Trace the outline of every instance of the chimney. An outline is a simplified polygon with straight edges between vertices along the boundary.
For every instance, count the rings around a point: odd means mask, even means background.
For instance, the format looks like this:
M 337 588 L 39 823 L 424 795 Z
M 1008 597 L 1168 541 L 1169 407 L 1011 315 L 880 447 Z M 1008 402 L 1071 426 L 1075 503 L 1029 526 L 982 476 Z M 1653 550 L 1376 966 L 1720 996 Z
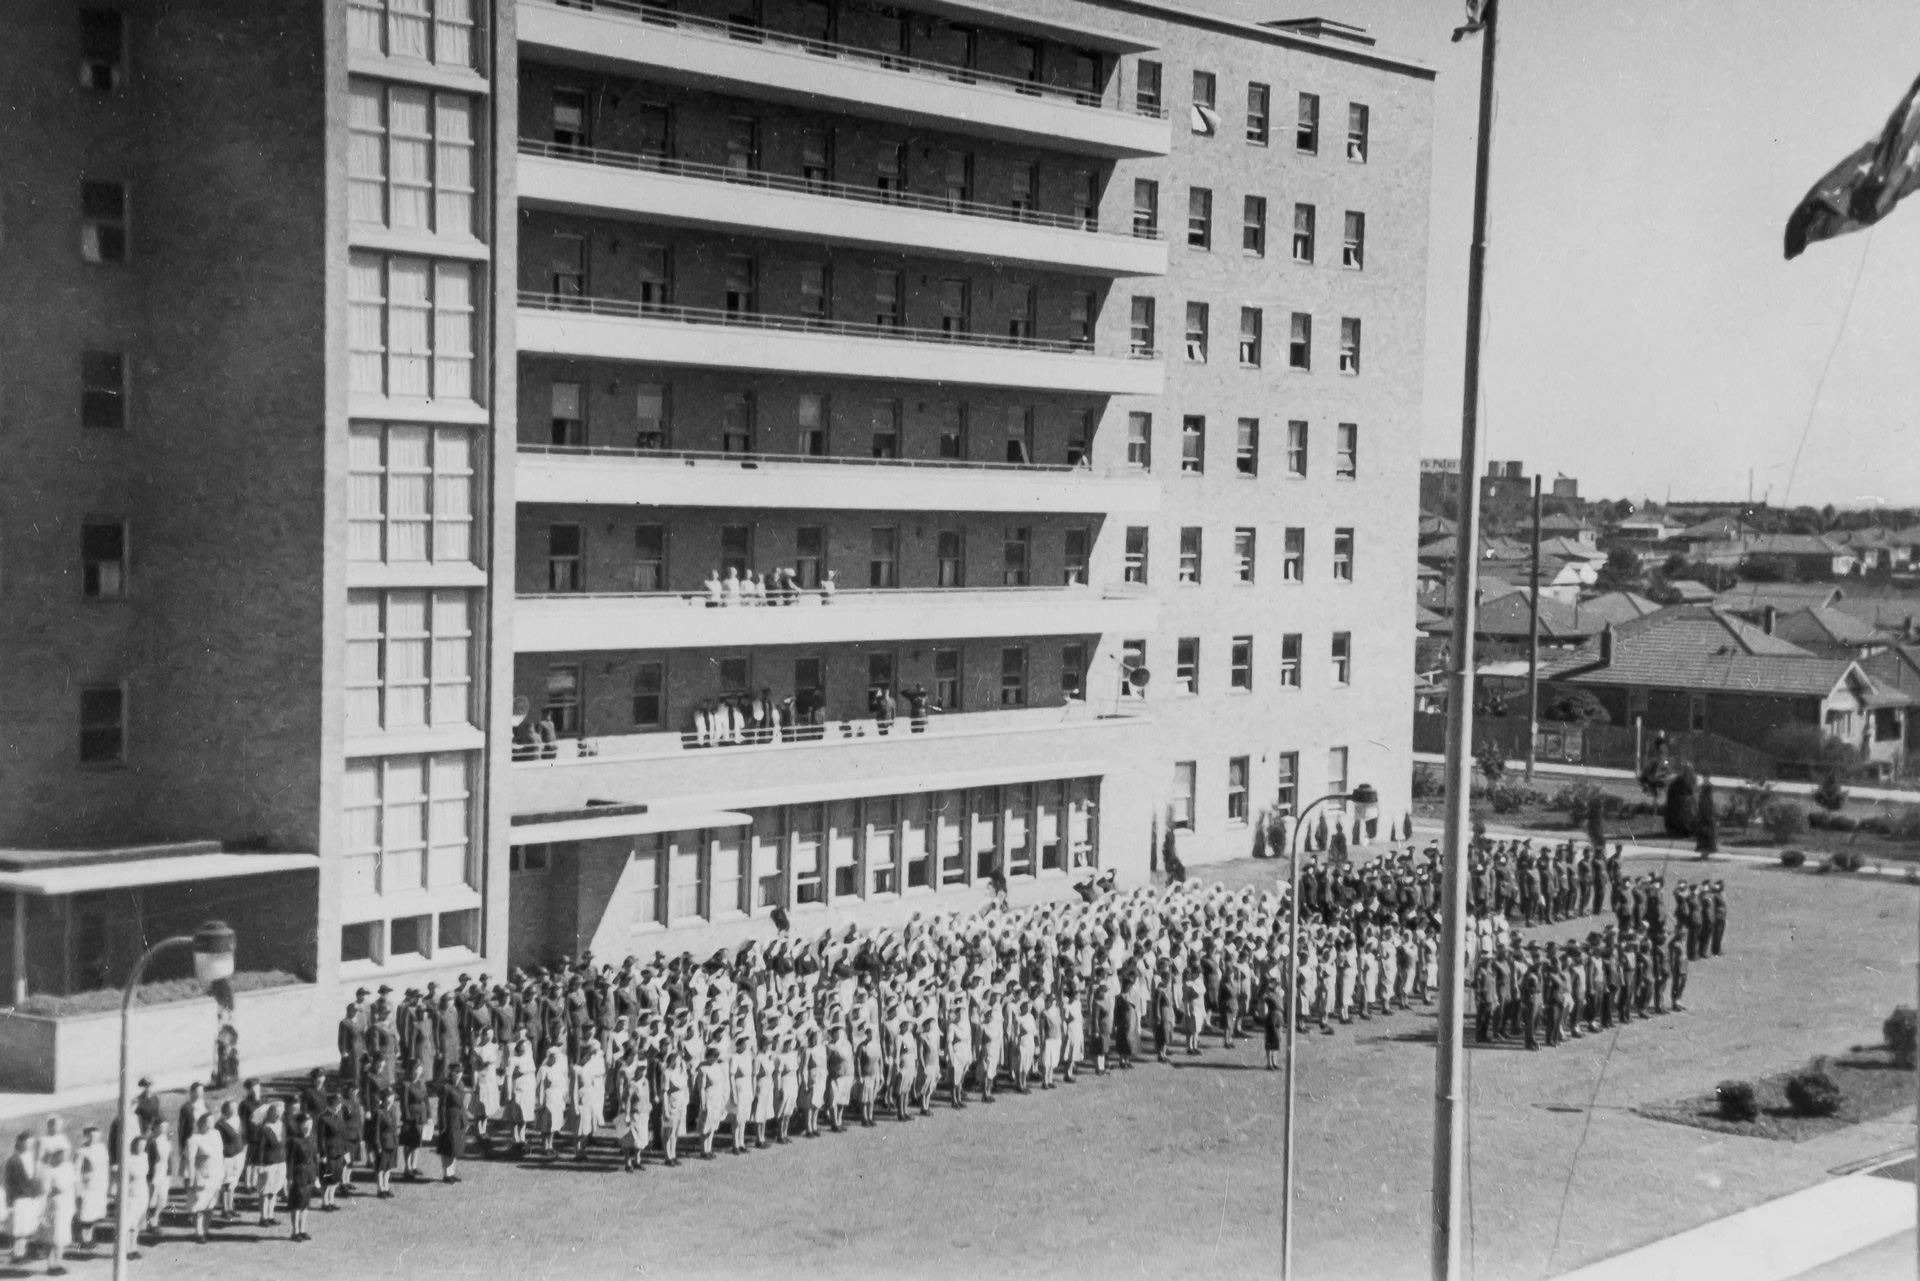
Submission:
M 1612 625 L 1609 621 L 1603 627 L 1599 636 L 1599 649 L 1600 665 L 1605 666 L 1610 666 L 1613 659 L 1614 645 L 1614 630 Z
M 1776 606 L 1768 605 L 1763 608 L 1762 623 L 1762 629 L 1765 635 L 1774 635 L 1777 618 Z

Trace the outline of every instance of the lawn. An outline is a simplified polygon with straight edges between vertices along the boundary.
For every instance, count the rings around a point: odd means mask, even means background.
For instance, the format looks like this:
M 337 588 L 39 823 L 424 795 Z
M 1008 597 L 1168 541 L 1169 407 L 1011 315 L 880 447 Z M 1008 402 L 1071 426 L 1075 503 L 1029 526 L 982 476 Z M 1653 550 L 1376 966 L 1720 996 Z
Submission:
M 1752 1120 L 1733 1120 L 1724 1116 L 1717 1096 L 1712 1090 L 1680 1100 L 1644 1105 L 1638 1111 L 1648 1117 L 1727 1134 L 1797 1142 L 1889 1115 L 1915 1102 L 1915 1073 L 1897 1064 L 1883 1046 L 1860 1046 L 1841 1057 L 1819 1056 L 1808 1065 L 1824 1071 L 1841 1091 L 1842 1104 L 1836 1113 L 1826 1116 L 1798 1115 L 1789 1101 L 1785 1085 L 1796 1069 L 1773 1072 L 1752 1082 L 1758 1113 Z
M 718 1160 L 624 1176 L 608 1153 L 587 1162 L 470 1162 L 459 1186 L 400 1184 L 395 1202 L 355 1199 L 336 1215 L 314 1215 L 310 1245 L 236 1226 L 208 1248 L 175 1238 L 148 1249 L 139 1276 L 428 1277 L 981 1278 L 1269 1276 L 1277 1270 L 1282 1075 L 1261 1070 L 1257 1041 L 1226 1052 L 1210 1037 L 1206 1054 L 1004 1101 Z M 1698 1095 L 1726 1077 L 1756 1078 L 1840 1046 L 1876 1041 L 1886 1012 L 1913 999 L 1915 890 L 1896 880 L 1791 874 L 1774 867 L 1721 860 L 1732 906 L 1728 956 L 1693 967 L 1686 1013 L 1647 1020 L 1535 1054 L 1495 1046 L 1469 1054 L 1472 1253 L 1475 1277 L 1534 1281 L 1819 1181 L 1836 1167 L 1912 1140 L 1901 1114 L 1791 1143 L 1766 1142 L 1650 1120 L 1637 1107 Z M 1296 1275 L 1359 1281 L 1426 1277 L 1434 1017 L 1420 1008 L 1301 1045 Z M 1195 876 L 1270 885 L 1281 864 L 1251 861 L 1195 871 Z M 73 1275 L 105 1277 L 105 1261 L 79 1262 Z

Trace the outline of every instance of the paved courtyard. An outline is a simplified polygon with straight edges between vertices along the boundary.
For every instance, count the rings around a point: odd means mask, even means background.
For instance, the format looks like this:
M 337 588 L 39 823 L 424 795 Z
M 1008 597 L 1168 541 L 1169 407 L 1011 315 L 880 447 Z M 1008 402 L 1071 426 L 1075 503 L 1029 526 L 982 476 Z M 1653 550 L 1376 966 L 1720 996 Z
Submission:
M 397 1201 L 352 1200 L 337 1214 L 313 1216 L 314 1242 L 298 1245 L 236 1226 L 207 1248 L 173 1239 L 147 1251 L 136 1276 L 407 1277 L 1051 1277 L 1272 1275 L 1277 1265 L 1282 1076 L 1262 1070 L 1257 1042 L 1223 1053 L 1215 1037 L 1205 1056 L 1021 1097 L 750 1154 L 624 1176 L 613 1162 L 468 1163 L 460 1186 L 399 1184 Z M 1796 1145 L 1730 1137 L 1632 1116 L 1635 1104 L 1696 1093 L 1729 1076 L 1753 1076 L 1877 1039 L 1881 1017 L 1913 994 L 1916 892 L 1903 883 L 1789 872 L 1721 860 L 1732 905 L 1730 957 L 1695 967 L 1687 1012 L 1535 1054 L 1499 1047 L 1472 1054 L 1472 1270 L 1481 1278 L 1543 1278 L 1818 1181 L 1838 1166 L 1912 1143 L 1912 1111 Z M 1418 1011 L 1302 1039 L 1297 1272 L 1305 1278 L 1408 1278 L 1425 1276 L 1433 1017 Z M 1233 881 L 1269 879 L 1277 864 L 1242 863 L 1210 873 Z M 106 1275 L 105 1261 L 80 1262 L 76 1276 Z M 1669 875 L 1693 876 L 1695 864 L 1676 859 Z

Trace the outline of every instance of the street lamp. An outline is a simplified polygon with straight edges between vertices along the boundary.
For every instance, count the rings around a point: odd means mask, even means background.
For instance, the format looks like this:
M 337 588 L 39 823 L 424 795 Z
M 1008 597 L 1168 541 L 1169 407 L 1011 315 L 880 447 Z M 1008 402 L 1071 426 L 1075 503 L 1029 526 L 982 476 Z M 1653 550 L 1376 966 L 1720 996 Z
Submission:
M 166 938 L 147 949 L 136 961 L 123 991 L 121 1018 L 117 1159 L 118 1166 L 113 1263 L 113 1281 L 125 1281 L 127 1261 L 126 1217 L 131 1175 L 129 1153 L 133 1131 L 129 1116 L 130 1009 L 134 994 L 148 965 L 159 953 L 180 946 L 192 947 L 195 978 L 206 988 L 231 977 L 234 971 L 235 932 L 226 925 L 218 920 L 205 922 L 194 934 Z
M 1299 845 L 1309 815 L 1318 807 L 1329 802 L 1352 802 L 1358 807 L 1357 816 L 1363 823 L 1377 816 L 1379 796 L 1371 784 L 1361 783 L 1348 792 L 1331 793 L 1310 803 L 1297 818 L 1289 843 L 1290 882 L 1287 993 L 1285 1007 L 1288 1018 L 1285 1038 L 1286 1096 L 1283 1129 L 1283 1200 L 1281 1224 L 1281 1281 L 1291 1281 L 1294 1153 L 1295 1149 L 1295 1070 L 1298 1021 L 1300 898 Z

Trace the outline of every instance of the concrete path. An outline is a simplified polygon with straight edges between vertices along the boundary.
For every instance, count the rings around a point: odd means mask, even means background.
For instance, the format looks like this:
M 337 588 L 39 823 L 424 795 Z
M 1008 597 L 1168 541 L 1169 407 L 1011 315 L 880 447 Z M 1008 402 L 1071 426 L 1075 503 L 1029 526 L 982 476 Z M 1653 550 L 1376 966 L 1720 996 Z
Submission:
M 77 1088 L 57 1093 L 0 1092 L 0 1122 L 116 1101 L 118 1082 Z M 241 1061 L 244 1075 L 266 1077 L 304 1070 L 317 1065 L 311 1053 L 289 1056 L 265 1056 Z M 156 1091 L 182 1091 L 193 1081 L 206 1079 L 206 1072 L 182 1071 L 175 1073 L 152 1074 Z M 325 1064 L 331 1070 L 336 1064 Z

